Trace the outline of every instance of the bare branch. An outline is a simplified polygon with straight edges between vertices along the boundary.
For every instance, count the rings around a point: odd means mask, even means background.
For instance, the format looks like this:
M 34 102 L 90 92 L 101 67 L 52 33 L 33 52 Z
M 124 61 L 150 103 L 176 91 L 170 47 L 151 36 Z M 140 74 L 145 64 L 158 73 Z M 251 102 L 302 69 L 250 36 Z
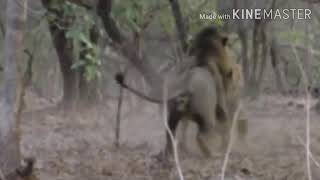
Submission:
M 119 44 L 122 44 L 125 39 L 119 28 L 117 27 L 116 23 L 111 17 L 110 12 L 111 14 L 112 4 L 112 0 L 99 0 L 97 6 L 97 13 L 101 18 L 104 24 L 105 29 L 107 32 L 110 38 L 115 42 Z
M 5 33 L 4 22 L 3 24 L 2 20 L 0 16 L 0 31 L 3 37 L 4 35 L 5 37 Z
M 310 157 L 311 159 L 318 168 L 320 168 L 320 163 L 317 161 L 312 152 L 310 152 Z M 304 143 L 303 139 L 299 136 L 297 136 L 298 141 L 302 144 L 301 145 L 305 146 L 303 147 L 306 148 L 306 143 Z
M 198 12 L 202 11 L 205 7 L 210 1 L 211 0 L 203 0 L 199 5 L 191 10 L 191 12 L 190 12 L 185 16 L 187 20 L 188 19 L 192 17 L 196 14 L 198 14 Z
M 227 164 L 229 160 L 229 156 L 231 152 L 234 141 L 234 137 L 235 129 L 240 112 L 242 108 L 242 106 L 241 102 L 240 102 L 233 117 L 232 121 L 232 125 L 231 125 L 229 141 L 226 153 L 224 158 L 223 165 L 221 171 L 221 180 L 225 180 L 225 175 Z
M 186 51 L 188 47 L 187 40 L 187 31 L 186 26 L 183 19 L 179 2 L 177 1 L 179 0 L 169 0 L 171 6 L 172 12 L 174 17 L 177 30 L 178 36 L 180 41 L 181 47 L 184 52 Z
M 167 103 L 166 103 L 168 99 L 168 89 L 166 85 L 166 80 L 165 78 L 163 89 L 163 102 L 166 102 L 164 103 L 163 104 L 163 119 L 166 130 L 168 133 L 170 137 L 170 139 L 173 145 L 172 148 L 173 148 L 174 158 L 179 177 L 180 180 L 184 180 L 184 175 L 183 177 L 182 169 L 180 163 L 178 151 L 178 143 L 176 139 L 174 137 L 173 133 L 170 129 L 169 127 L 167 117 L 168 119 L 168 110 Z
M 301 1 L 305 2 L 312 4 L 315 4 L 320 3 L 320 0 L 303 0 Z
M 83 7 L 87 9 L 91 9 L 95 6 L 93 4 L 85 0 L 68 0 L 68 1 L 73 3 L 79 6 Z
M 311 54 L 318 56 L 320 56 L 320 51 L 319 51 L 315 49 L 311 48 L 308 50 L 308 48 L 304 47 L 305 46 L 294 44 L 296 45 L 282 43 L 277 45 L 281 48 L 291 48 L 293 47 L 297 50 L 305 52 L 310 51 Z
M 120 133 L 121 113 L 123 101 L 123 87 L 120 86 L 119 89 L 119 96 L 117 109 L 116 122 L 115 139 L 115 146 L 118 148 L 120 144 L 119 141 L 120 143 Z
M 24 50 L 25 53 L 28 57 L 27 66 L 21 79 L 20 87 L 18 88 L 17 101 L 17 111 L 16 115 L 17 121 L 19 124 L 21 120 L 21 115 L 24 107 L 23 107 L 25 102 L 24 101 L 25 93 L 26 89 L 31 82 L 33 73 L 32 71 L 32 67 L 34 59 L 34 54 L 27 50 L 28 49 Z
M 144 55 L 140 56 L 137 48 L 134 43 L 135 42 L 130 42 L 121 32 L 119 28 L 117 27 L 116 23 L 110 15 L 112 7 L 112 0 L 99 0 L 98 4 L 97 5 L 97 13 L 103 21 L 104 27 L 107 33 L 112 40 L 115 44 L 115 45 L 120 51 L 141 73 L 146 79 L 146 81 L 154 88 L 152 89 L 157 89 L 159 90 L 163 81 L 162 79 L 152 67 L 149 61 L 145 59 Z
M 310 102 L 311 96 L 308 90 L 309 84 L 308 76 L 307 75 L 304 69 L 297 52 L 293 45 L 292 47 L 292 50 L 295 56 L 295 58 L 297 62 L 297 64 L 302 75 L 302 79 L 303 79 L 306 96 L 305 101 L 306 119 L 306 143 L 305 148 L 306 152 L 307 170 L 308 180 L 312 180 L 311 166 L 310 161 L 310 120 L 310 106 L 311 106 Z
M 151 91 L 149 96 L 152 99 L 160 99 L 156 97 L 162 97 L 162 93 L 161 89 L 163 85 L 163 79 L 156 70 L 152 67 L 151 63 L 146 57 L 144 53 L 139 51 L 139 47 L 136 46 L 136 42 L 129 40 L 121 31 L 114 20 L 111 16 L 112 0 L 99 0 L 97 7 L 97 13 L 103 21 L 104 27 L 107 33 L 113 42 L 113 46 L 117 50 L 132 63 L 135 67 L 144 77 L 147 82 L 151 87 Z M 186 74 L 174 74 L 179 77 L 172 78 L 170 82 L 168 82 L 169 96 L 171 98 L 177 95 L 185 86 L 184 81 L 188 80 Z

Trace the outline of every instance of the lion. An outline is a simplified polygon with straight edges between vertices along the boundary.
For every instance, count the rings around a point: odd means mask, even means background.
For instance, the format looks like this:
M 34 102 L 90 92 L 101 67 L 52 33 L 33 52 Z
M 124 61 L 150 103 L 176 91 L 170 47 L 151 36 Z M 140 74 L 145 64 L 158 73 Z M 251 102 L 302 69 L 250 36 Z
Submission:
M 237 78 L 242 78 L 242 70 L 240 65 L 236 64 L 230 55 L 227 46 L 228 38 L 217 30 L 213 25 L 205 28 L 197 34 L 190 49 L 190 55 L 194 56 L 196 64 L 190 71 L 186 89 L 179 95 L 169 99 L 165 102 L 147 96 L 124 83 L 123 75 L 117 73 L 116 80 L 120 85 L 142 98 L 155 103 L 167 103 L 168 111 L 168 126 L 174 136 L 177 128 L 181 120 L 189 119 L 198 125 L 197 141 L 200 149 L 205 156 L 212 157 L 212 147 L 215 146 L 218 137 L 221 137 L 221 147 L 224 149 L 228 144 L 230 125 L 236 106 L 239 102 L 241 94 L 242 84 Z M 172 149 L 172 143 L 169 135 L 167 132 L 167 141 L 165 151 L 170 153 Z

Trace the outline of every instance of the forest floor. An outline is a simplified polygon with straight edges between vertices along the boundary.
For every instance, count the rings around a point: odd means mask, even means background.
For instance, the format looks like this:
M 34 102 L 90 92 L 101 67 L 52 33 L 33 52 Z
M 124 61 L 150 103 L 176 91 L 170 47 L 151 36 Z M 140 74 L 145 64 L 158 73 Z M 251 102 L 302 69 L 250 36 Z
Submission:
M 67 113 L 56 110 L 53 105 L 29 92 L 26 97 L 27 101 L 27 108 L 22 117 L 22 153 L 26 156 L 33 156 L 37 158 L 35 174 L 42 180 L 178 180 L 177 172 L 173 161 L 166 162 L 160 159 L 156 155 L 163 150 L 165 143 L 165 133 L 160 111 L 156 106 L 141 102 L 135 104 L 125 103 L 121 123 L 121 147 L 118 149 L 114 147 L 114 135 L 115 119 L 117 102 L 112 100 L 104 105 L 83 108 Z M 246 102 L 244 108 L 249 121 L 249 131 L 246 144 L 235 143 L 231 152 L 226 171 L 226 180 L 306 180 L 305 126 L 306 112 L 303 106 L 304 102 L 302 97 L 295 98 L 276 95 L 263 95 L 257 100 Z M 203 159 L 192 142 L 186 144 L 190 153 L 182 152 L 180 157 L 182 169 L 186 180 L 219 180 L 224 157 L 222 153 L 211 159 Z M 314 160 L 320 160 L 320 120 L 315 112 L 311 111 L 311 149 Z M 313 179 L 320 179 L 320 166 L 311 159 L 311 168 Z M 192 137 L 193 132 L 189 131 L 188 137 Z

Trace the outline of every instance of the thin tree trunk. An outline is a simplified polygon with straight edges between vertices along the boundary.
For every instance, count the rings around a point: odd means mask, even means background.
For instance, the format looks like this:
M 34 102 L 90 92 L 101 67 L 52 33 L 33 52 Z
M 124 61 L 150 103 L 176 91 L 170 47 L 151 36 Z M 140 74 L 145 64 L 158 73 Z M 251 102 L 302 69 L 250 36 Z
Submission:
M 286 92 L 286 89 L 284 85 L 283 76 L 280 70 L 278 65 L 279 61 L 279 58 L 277 52 L 277 45 L 276 40 L 273 39 L 271 45 L 270 52 L 271 60 L 271 64 L 276 76 L 275 78 L 277 87 L 279 91 L 283 94 L 287 93 Z
M 123 87 L 120 86 L 119 92 L 119 96 L 117 110 L 116 122 L 115 135 L 115 145 L 118 149 L 120 145 L 120 141 L 121 125 L 121 116 L 123 100 Z
M 179 2 L 177 1 L 179 0 L 169 0 L 171 7 L 172 11 L 175 21 L 177 32 L 178 37 L 180 42 L 180 45 L 184 53 L 185 52 L 186 52 L 188 47 L 187 40 L 187 31 L 183 18 Z
M 63 104 L 70 105 L 76 98 L 76 93 L 78 84 L 77 83 L 77 72 L 72 70 L 71 68 L 73 63 L 73 54 L 72 52 L 73 50 L 71 41 L 67 40 L 65 36 L 66 32 L 63 30 L 56 29 L 51 23 L 50 28 L 50 30 L 53 40 L 58 56 L 60 68 L 62 74 L 63 80 L 63 98 L 62 100 Z
M 239 35 L 241 43 L 241 51 L 242 61 L 242 65 L 244 73 L 244 78 L 246 85 L 249 81 L 249 65 L 248 67 L 249 61 L 248 52 L 249 48 L 248 50 L 248 44 L 247 33 L 245 31 L 241 30 L 239 31 Z
M 0 31 L 2 36 L 5 36 L 5 32 L 4 23 L 3 24 L 2 20 L 0 16 Z
M 64 23 L 63 14 L 63 10 L 50 9 L 51 0 L 41 0 L 44 6 L 49 12 L 53 13 L 57 16 L 55 20 L 48 20 L 50 32 L 58 57 L 60 68 L 62 74 L 63 82 L 63 95 L 62 104 L 66 105 L 66 107 L 70 107 L 73 103 L 77 97 L 78 85 L 78 73 L 71 68 L 74 62 L 73 50 L 73 46 L 71 40 L 66 39 L 66 27 L 68 27 L 68 23 Z M 59 27 L 59 25 L 63 25 L 63 28 Z
M 253 64 L 250 72 L 249 71 L 250 77 L 250 84 L 254 86 L 255 88 L 256 84 L 255 80 L 256 78 L 256 73 L 258 65 L 259 60 L 259 56 L 260 48 L 261 43 L 259 42 L 260 38 L 259 38 L 261 33 L 260 31 L 261 21 L 257 20 L 255 20 L 254 25 L 253 35 L 252 42 L 252 53 L 251 60 Z
M 262 36 L 262 44 L 263 42 L 262 47 L 261 62 L 258 75 L 257 74 L 257 79 L 256 79 L 258 91 L 259 93 L 261 89 L 261 85 L 263 80 L 264 73 L 266 69 L 266 65 L 268 57 L 268 45 L 266 33 L 263 29 L 262 33 L 261 38 Z
M 310 51 L 312 48 L 310 36 L 310 22 L 306 21 L 305 24 L 305 44 L 307 48 L 306 58 L 305 58 L 303 62 L 304 62 L 304 64 L 305 72 L 306 72 L 309 83 L 311 82 L 312 78 L 311 69 L 312 53 Z
M 16 113 L 18 123 L 20 123 L 21 117 L 22 112 L 25 107 L 25 102 L 24 100 L 26 88 L 29 86 L 32 80 L 33 71 L 32 68 L 34 57 L 30 52 L 26 50 L 25 52 L 28 56 L 27 66 L 26 69 L 23 74 L 20 85 L 18 88 L 17 96 L 18 100 L 17 109 L 17 115 Z
M 0 103 L 0 168 L 4 174 L 8 174 L 14 171 L 20 164 L 20 149 L 19 126 L 18 121 L 17 123 L 16 113 L 18 101 L 17 94 L 17 88 L 19 79 L 17 69 L 17 65 L 18 61 L 21 61 L 23 52 L 23 45 L 24 27 L 26 19 L 26 12 L 27 0 L 11 0 L 7 1 L 6 12 L 6 26 L 5 45 L 4 50 L 5 54 L 4 73 L 4 89 Z

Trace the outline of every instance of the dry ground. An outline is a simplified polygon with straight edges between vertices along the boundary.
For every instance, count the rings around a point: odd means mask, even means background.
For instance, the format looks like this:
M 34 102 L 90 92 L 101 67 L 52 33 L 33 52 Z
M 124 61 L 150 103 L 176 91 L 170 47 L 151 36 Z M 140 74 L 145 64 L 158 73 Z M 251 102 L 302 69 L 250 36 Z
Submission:
M 51 108 L 49 103 L 35 96 L 31 93 L 27 93 L 27 100 L 28 110 L 23 114 L 22 127 L 23 132 L 22 151 L 24 155 L 37 157 L 36 174 L 42 180 L 174 180 L 178 179 L 173 163 L 163 161 L 155 157 L 163 148 L 165 141 L 164 129 L 159 110 L 156 106 L 144 103 L 132 104 L 125 103 L 121 128 L 121 148 L 117 149 L 113 147 L 116 105 L 116 101 L 111 101 L 104 105 L 79 109 L 72 113 L 64 113 Z M 247 144 L 236 143 L 227 167 L 226 180 L 302 180 L 306 179 L 305 169 L 306 165 L 304 146 L 305 132 L 305 110 L 301 105 L 304 99 L 272 95 L 263 95 L 260 99 L 245 103 L 245 108 L 249 121 L 249 131 Z M 202 159 L 192 142 L 187 144 L 190 153 L 182 153 L 181 159 L 183 172 L 187 180 L 214 180 L 219 179 L 223 158 L 222 154 L 212 159 Z M 320 161 L 320 124 L 318 116 L 312 111 L 311 118 L 311 149 L 315 159 Z M 320 179 L 320 169 L 312 162 L 312 171 L 315 180 Z M 303 141 L 298 141 L 300 136 Z

